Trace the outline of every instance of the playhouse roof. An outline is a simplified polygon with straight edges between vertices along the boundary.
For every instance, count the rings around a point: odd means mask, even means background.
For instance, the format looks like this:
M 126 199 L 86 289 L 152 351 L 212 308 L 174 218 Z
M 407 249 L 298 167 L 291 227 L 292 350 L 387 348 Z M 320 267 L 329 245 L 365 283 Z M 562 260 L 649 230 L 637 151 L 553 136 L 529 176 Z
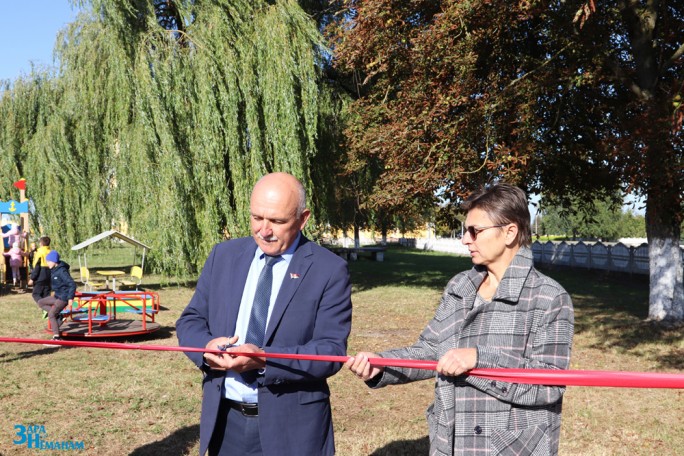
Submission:
M 75 251 L 87 247 L 92 244 L 109 237 L 114 237 L 133 245 L 144 249 L 149 250 L 150 248 L 144 244 L 117 231 L 113 230 L 109 230 L 101 233 L 95 236 L 72 247 L 71 250 Z

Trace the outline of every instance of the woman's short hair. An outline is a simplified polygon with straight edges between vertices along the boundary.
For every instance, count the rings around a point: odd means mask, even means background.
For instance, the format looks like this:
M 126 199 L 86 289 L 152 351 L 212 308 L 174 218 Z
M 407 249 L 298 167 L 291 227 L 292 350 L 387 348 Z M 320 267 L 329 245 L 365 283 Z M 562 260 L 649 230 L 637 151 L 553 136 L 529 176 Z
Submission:
M 479 209 L 487 213 L 495 225 L 503 225 L 512 223 L 517 225 L 518 229 L 518 233 L 516 239 L 518 245 L 529 247 L 531 244 L 531 224 L 527 198 L 525 192 L 518 187 L 510 184 L 500 183 L 482 189 L 472 194 L 461 204 L 461 208 L 467 212 L 474 209 Z

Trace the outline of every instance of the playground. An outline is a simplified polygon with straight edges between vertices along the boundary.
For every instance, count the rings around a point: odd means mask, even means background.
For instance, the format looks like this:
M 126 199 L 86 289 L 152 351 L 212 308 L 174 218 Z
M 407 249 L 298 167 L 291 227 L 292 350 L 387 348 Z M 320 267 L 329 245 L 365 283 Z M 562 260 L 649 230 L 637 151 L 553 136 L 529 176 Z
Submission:
M 63 322 L 60 327 L 61 337 L 123 337 L 144 335 L 159 330 L 161 326 L 154 320 L 160 309 L 158 293 L 141 290 L 145 259 L 150 247 L 132 237 L 114 230 L 107 230 L 71 247 L 70 261 L 78 254 L 78 269 L 71 263 L 71 274 L 80 286 L 76 293 L 73 304 L 62 311 Z M 38 237 L 30 227 L 29 202 L 26 196 L 26 180 L 21 179 L 13 184 L 19 191 L 19 200 L 0 201 L 0 212 L 4 255 L 2 265 L 0 281 L 3 294 L 8 289 L 16 293 L 25 293 L 29 288 L 29 274 L 32 266 L 28 252 L 31 244 L 35 246 Z M 95 274 L 105 281 L 99 282 L 93 279 L 88 264 L 88 255 L 95 256 L 104 250 L 110 257 L 104 260 L 108 266 L 95 269 Z M 128 245 L 132 250 L 126 259 L 111 253 L 125 250 L 117 247 Z M 49 321 L 44 331 L 52 333 Z M 112 264 L 126 266 L 112 270 Z M 8 255 L 18 251 L 17 259 Z M 98 244 L 107 246 L 96 250 Z M 123 268 L 130 271 L 129 277 Z M 135 315 L 139 318 L 125 318 Z M 76 269 L 79 275 L 73 274 Z
M 138 336 L 151 333 L 161 328 L 155 319 L 160 310 L 160 301 L 158 293 L 151 291 L 139 290 L 142 286 L 142 280 L 145 260 L 149 247 L 137 240 L 112 229 L 101 233 L 72 247 L 71 251 L 78 254 L 78 267 L 82 291 L 78 291 L 71 307 L 65 308 L 62 312 L 64 320 L 60 328 L 63 337 L 89 337 L 93 338 Z M 96 245 L 112 240 L 120 246 L 124 243 L 133 248 L 131 259 L 119 259 L 120 264 L 132 263 L 129 267 L 112 269 L 112 266 L 94 269 L 94 273 L 105 282 L 92 280 L 88 260 L 88 253 L 91 253 L 91 266 Z M 125 269 L 130 269 L 130 277 L 127 281 Z M 106 252 L 112 252 L 123 248 L 110 249 Z M 96 291 L 95 288 L 102 288 L 104 291 Z M 112 259 L 105 259 L 111 265 Z M 125 289 L 134 286 L 135 290 Z M 131 316 L 139 318 L 126 318 Z
M 146 256 L 150 248 L 138 240 L 114 230 L 108 230 L 71 247 L 71 258 L 78 254 L 78 269 L 71 263 L 71 274 L 80 286 L 76 293 L 73 303 L 61 312 L 63 321 L 59 329 L 62 337 L 110 338 L 145 335 L 159 330 L 161 326 L 155 319 L 160 310 L 160 299 L 157 293 L 141 289 Z M 0 285 L 5 289 L 21 294 L 29 290 L 29 274 L 32 266 L 28 252 L 30 244 L 36 245 L 38 236 L 33 236 L 29 221 L 29 202 L 26 196 L 26 181 L 22 179 L 13 184 L 20 192 L 20 200 L 0 201 L 0 214 L 2 218 L 3 259 Z M 107 266 L 93 270 L 104 282 L 93 280 L 88 264 L 88 255 L 95 256 L 103 251 L 111 257 L 104 259 Z M 130 247 L 127 258 L 121 258 L 122 244 Z M 44 332 L 52 333 L 49 320 Z M 105 248 L 96 249 L 98 245 L 106 244 Z M 112 268 L 112 264 L 125 267 Z
M 160 309 L 159 296 L 157 292 L 143 291 L 104 291 L 102 292 L 77 292 L 73 305 L 64 309 L 62 313 L 64 320 L 60 327 L 61 337 L 123 337 L 147 334 L 159 330 L 161 326 L 154 320 Z M 121 318 L 127 314 L 138 315 L 139 319 Z M 51 328 L 48 321 L 47 331 Z

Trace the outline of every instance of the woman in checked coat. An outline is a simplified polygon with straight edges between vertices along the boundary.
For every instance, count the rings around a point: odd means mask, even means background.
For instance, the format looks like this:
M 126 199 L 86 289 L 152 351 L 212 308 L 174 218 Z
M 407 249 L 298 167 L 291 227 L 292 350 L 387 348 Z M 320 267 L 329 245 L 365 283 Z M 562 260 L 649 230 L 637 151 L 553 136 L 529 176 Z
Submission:
M 463 242 L 469 249 L 474 268 L 458 274 L 449 281 L 435 315 L 413 346 L 376 353 L 360 352 L 346 363 L 347 367 L 373 388 L 431 378 L 435 378 L 435 399 L 427 411 L 430 440 L 430 455 L 554 455 L 558 453 L 562 403 L 564 387 L 520 384 L 481 379 L 467 374 L 473 368 L 567 369 L 569 365 L 574 321 L 572 302 L 566 291 L 556 282 L 535 269 L 532 261 L 530 216 L 524 191 L 512 185 L 499 184 L 477 192 L 464 203 L 463 208 L 467 213 Z M 436 373 L 428 370 L 373 366 L 367 359 L 380 357 L 438 361 Z

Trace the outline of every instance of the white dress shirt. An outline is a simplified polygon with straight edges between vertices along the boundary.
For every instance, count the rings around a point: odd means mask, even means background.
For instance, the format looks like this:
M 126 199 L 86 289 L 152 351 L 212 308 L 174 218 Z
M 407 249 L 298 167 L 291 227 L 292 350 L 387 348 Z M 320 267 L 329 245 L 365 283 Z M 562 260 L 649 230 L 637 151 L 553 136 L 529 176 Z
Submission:
M 265 253 L 257 247 L 248 274 L 242 296 L 234 334 L 239 337 L 237 345 L 243 344 L 246 336 L 258 280 L 265 263 Z M 224 397 L 236 401 L 254 403 L 258 403 L 258 393 L 256 388 L 245 383 L 240 373 L 233 371 L 227 371 L 224 383 Z M 281 255 L 282 259 L 273 265 L 273 279 L 266 328 L 268 325 L 275 301 L 295 250 L 300 240 L 301 232 L 287 251 Z

